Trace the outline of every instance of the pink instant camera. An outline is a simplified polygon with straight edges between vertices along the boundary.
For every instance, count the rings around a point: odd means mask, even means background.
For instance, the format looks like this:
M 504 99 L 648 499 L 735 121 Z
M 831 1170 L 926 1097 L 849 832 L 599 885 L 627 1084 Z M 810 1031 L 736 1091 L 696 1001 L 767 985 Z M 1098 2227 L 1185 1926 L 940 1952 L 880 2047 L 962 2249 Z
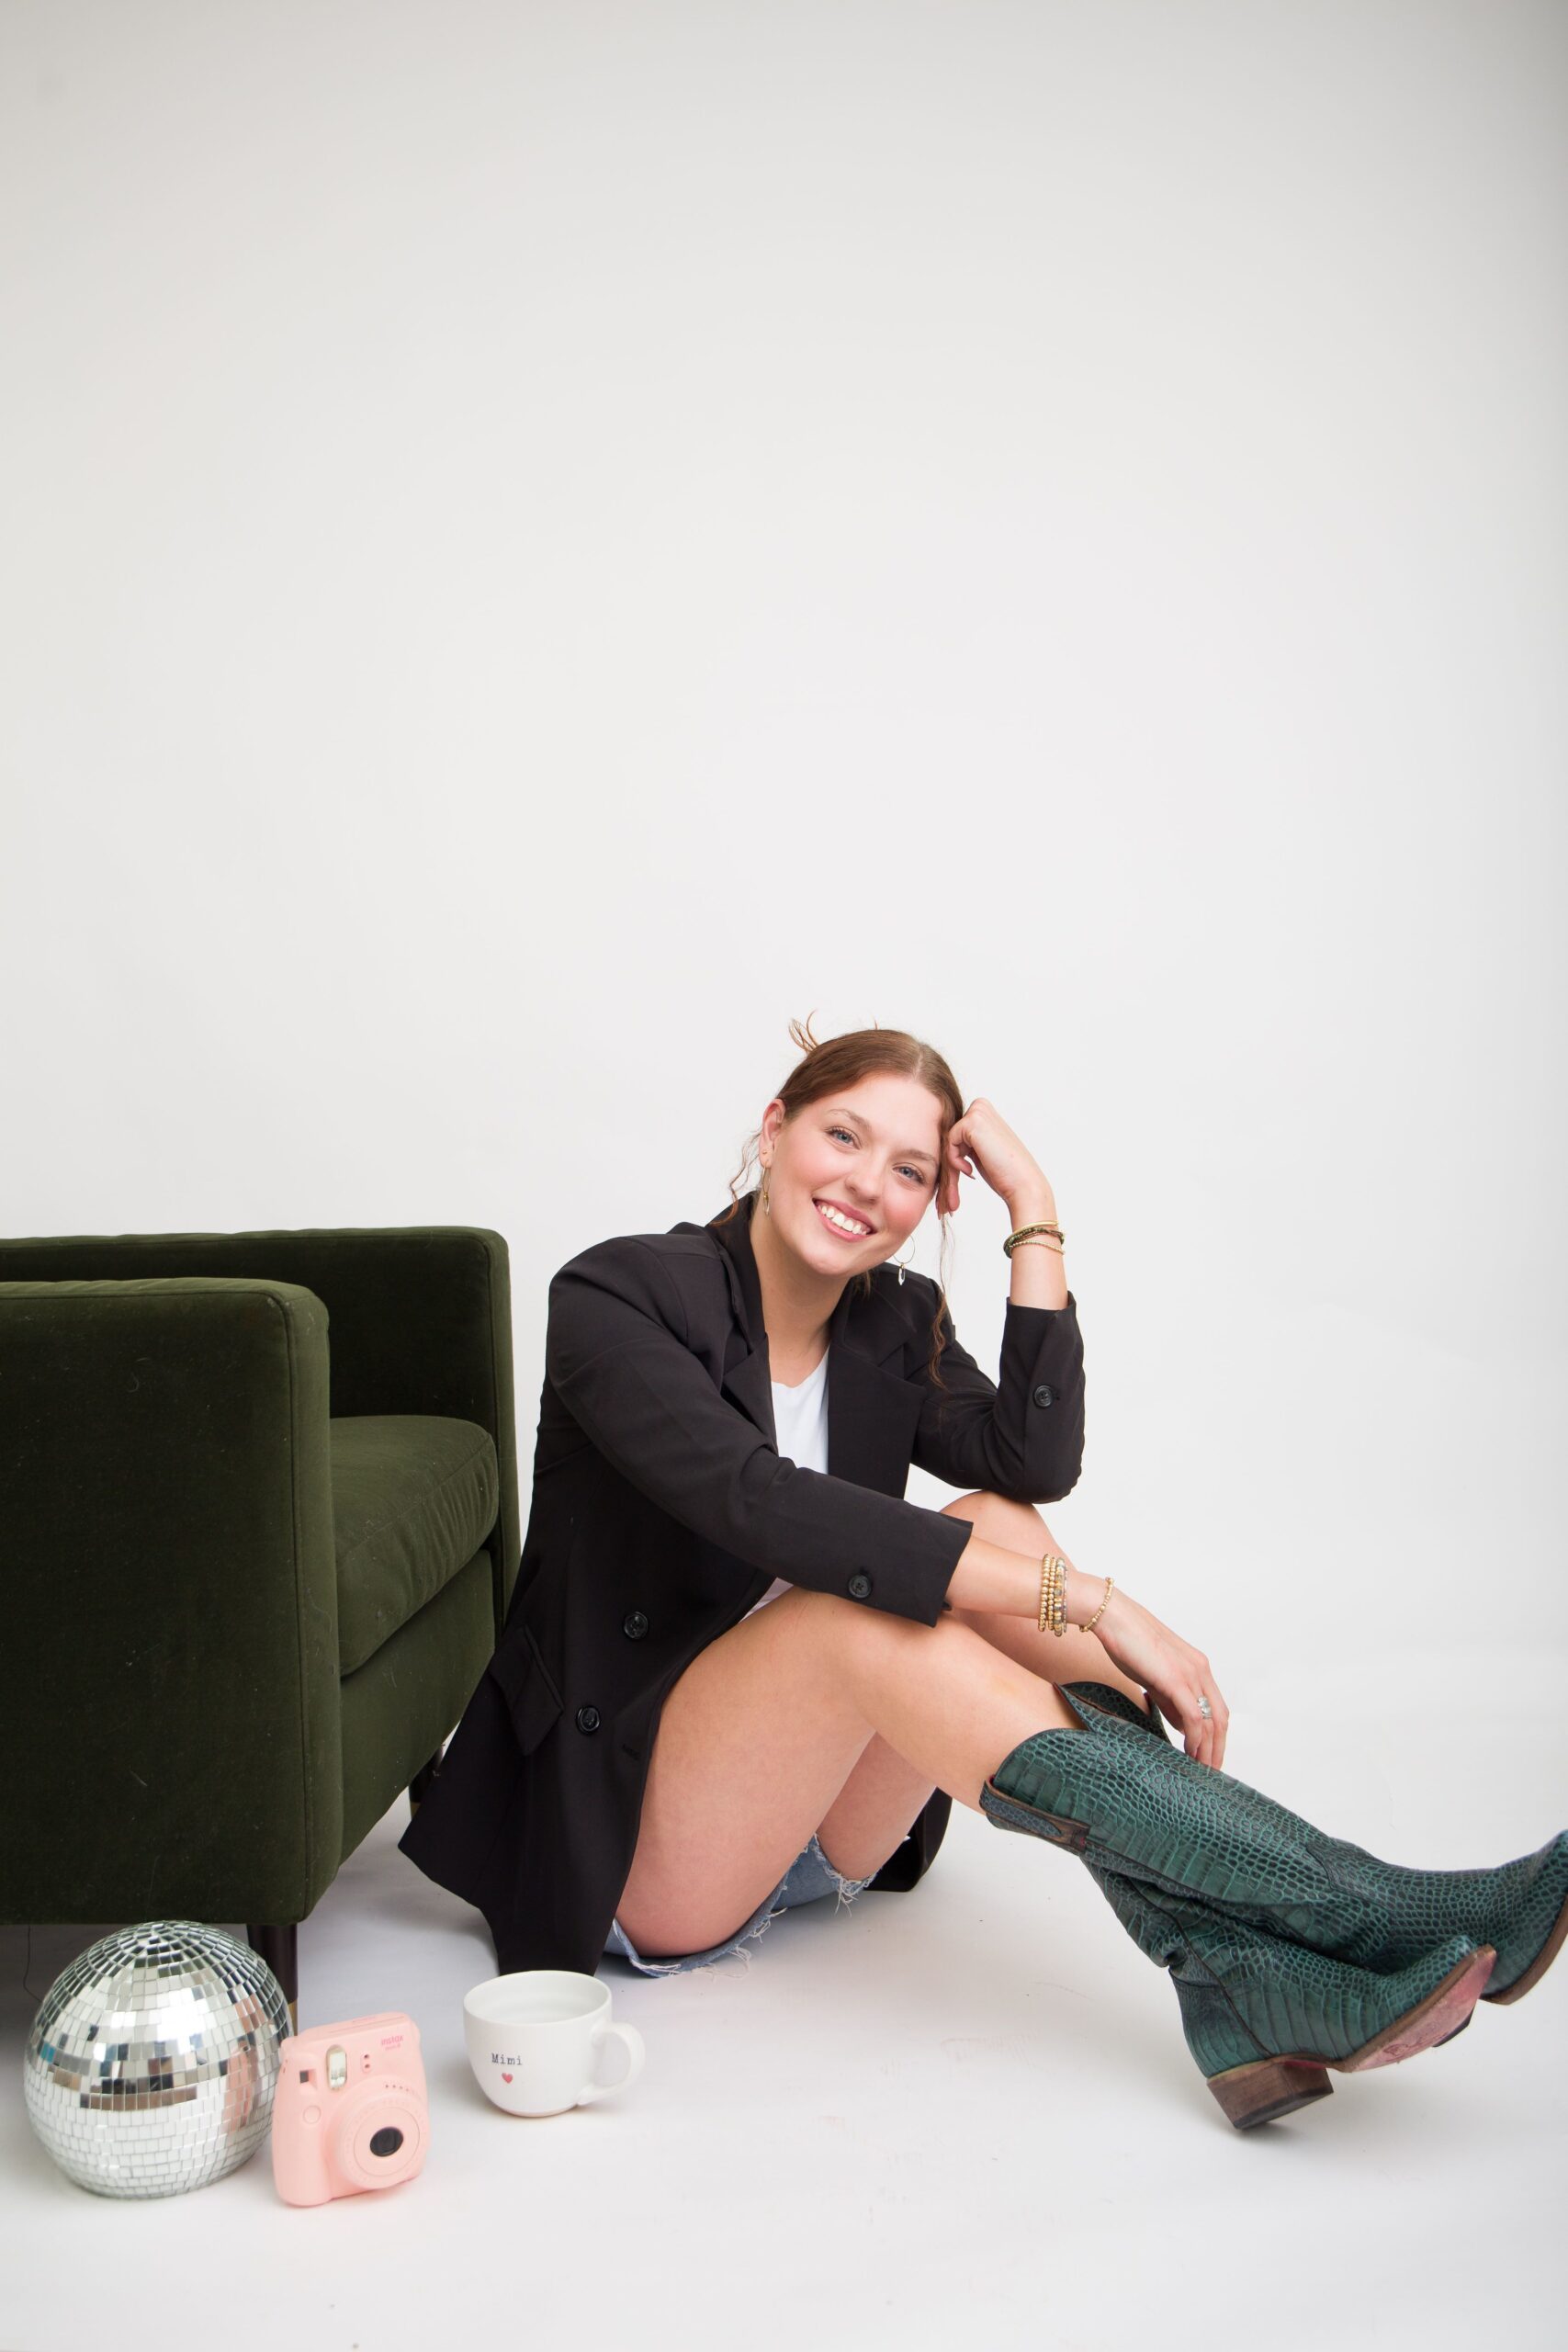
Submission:
M 340 2196 L 396 2186 L 422 2170 L 429 2137 L 428 2102 L 418 2030 L 405 2013 L 383 2013 L 318 2027 L 282 2039 L 271 2131 L 274 2176 L 279 2195 L 292 2205 L 314 2205 Z

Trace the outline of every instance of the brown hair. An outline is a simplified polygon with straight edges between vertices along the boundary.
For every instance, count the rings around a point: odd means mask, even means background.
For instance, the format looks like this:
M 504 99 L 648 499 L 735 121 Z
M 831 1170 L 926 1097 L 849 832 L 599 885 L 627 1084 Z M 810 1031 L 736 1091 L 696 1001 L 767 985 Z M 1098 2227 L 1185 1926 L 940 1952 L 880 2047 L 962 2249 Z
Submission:
M 784 1103 L 786 1123 L 820 1098 L 849 1088 L 867 1076 L 888 1073 L 914 1079 L 938 1098 L 941 1152 L 939 1156 L 938 1198 L 945 1172 L 945 1146 L 950 1128 L 963 1116 L 964 1102 L 946 1059 L 933 1047 L 906 1032 L 874 1026 L 818 1043 L 811 1035 L 809 1023 L 790 1022 L 790 1035 L 804 1055 L 776 1092 Z M 947 1310 L 944 1276 L 939 1276 L 937 1310 L 931 1329 L 931 1351 L 929 1366 L 934 1386 L 944 1388 L 937 1369 L 944 1342 L 942 1324 Z M 723 1224 L 739 1212 L 740 1199 L 734 1178 L 730 1179 L 732 1207 L 714 1222 Z M 872 1269 L 852 1276 L 863 1300 L 872 1288 Z M 738 1176 L 744 1175 L 760 1140 L 760 1129 L 750 1138 Z M 948 1222 L 939 1210 L 943 1245 L 949 1237 Z

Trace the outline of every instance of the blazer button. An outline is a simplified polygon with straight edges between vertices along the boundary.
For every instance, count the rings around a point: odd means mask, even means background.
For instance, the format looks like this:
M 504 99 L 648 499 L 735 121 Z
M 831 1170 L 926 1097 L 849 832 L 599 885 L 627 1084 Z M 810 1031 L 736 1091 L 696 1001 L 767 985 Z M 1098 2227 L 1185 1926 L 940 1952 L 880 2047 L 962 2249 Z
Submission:
M 1055 1402 L 1055 1392 L 1049 1385 L 1042 1384 L 1032 1389 L 1032 1401 L 1037 1407 L 1047 1408 Z
M 852 1596 L 857 1599 L 865 1599 L 873 1590 L 872 1578 L 863 1571 L 856 1571 L 849 1577 L 847 1589 Z
M 645 1635 L 649 1629 L 649 1621 L 647 1615 L 639 1610 L 634 1610 L 626 1614 L 623 1622 L 623 1632 L 629 1639 L 638 1639 Z
M 591 1704 L 585 1704 L 577 1710 L 575 1720 L 578 1728 L 584 1733 L 594 1733 L 600 1726 L 602 1719 L 598 1709 Z

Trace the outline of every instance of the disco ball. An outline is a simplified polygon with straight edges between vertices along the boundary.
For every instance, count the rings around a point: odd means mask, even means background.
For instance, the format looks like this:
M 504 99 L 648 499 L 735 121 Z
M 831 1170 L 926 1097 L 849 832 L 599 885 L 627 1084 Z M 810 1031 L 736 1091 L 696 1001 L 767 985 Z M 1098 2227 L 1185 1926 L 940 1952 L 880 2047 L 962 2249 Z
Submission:
M 281 2040 L 293 2030 L 283 1989 L 267 1963 L 248 1946 L 215 1928 L 188 1920 L 159 1920 L 120 1929 L 93 1944 L 60 1973 L 39 2007 L 23 2055 L 24 2087 L 29 2120 L 46 2148 L 68 2177 L 95 2193 L 135 2199 L 175 2194 L 215 2182 L 247 2161 L 267 2134 L 279 2068 Z

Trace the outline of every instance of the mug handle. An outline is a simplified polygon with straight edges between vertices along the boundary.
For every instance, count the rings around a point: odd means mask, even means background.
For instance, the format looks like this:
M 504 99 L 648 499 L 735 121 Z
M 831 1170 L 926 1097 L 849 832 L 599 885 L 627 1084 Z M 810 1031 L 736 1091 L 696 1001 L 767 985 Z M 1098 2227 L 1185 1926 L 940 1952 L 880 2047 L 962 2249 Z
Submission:
M 587 2104 L 628 2087 L 641 2072 L 646 2055 L 644 2038 L 635 2027 L 622 2023 L 610 2023 L 594 2030 L 592 2038 L 594 2064 L 594 2078 L 580 2092 L 576 2104 Z M 625 2069 L 615 2078 L 606 2082 L 599 2078 L 605 2048 L 618 2046 L 625 2052 Z

